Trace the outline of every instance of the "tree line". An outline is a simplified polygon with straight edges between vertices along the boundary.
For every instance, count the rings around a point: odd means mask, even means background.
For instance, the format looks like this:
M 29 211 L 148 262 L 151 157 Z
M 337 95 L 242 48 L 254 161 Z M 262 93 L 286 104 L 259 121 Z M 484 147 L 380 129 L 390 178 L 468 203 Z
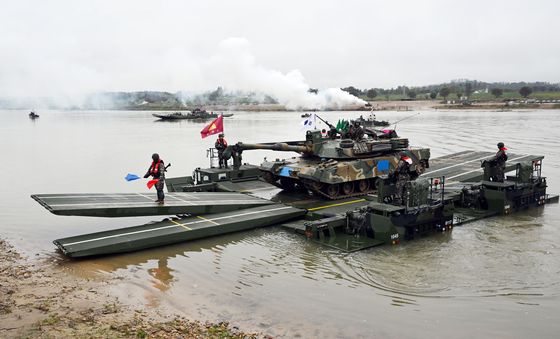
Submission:
M 390 97 L 399 96 L 414 99 L 421 94 L 425 98 L 436 99 L 438 95 L 446 100 L 452 93 L 456 94 L 457 98 L 470 97 L 476 91 L 486 91 L 487 88 L 491 94 L 499 99 L 505 92 L 517 92 L 522 96 L 526 98 L 534 92 L 560 92 L 560 88 L 559 84 L 553 84 L 546 82 L 512 82 L 508 83 L 504 82 L 497 82 L 491 83 L 474 80 L 463 80 L 461 79 L 441 84 L 416 87 L 400 86 L 388 89 L 380 88 L 360 89 L 353 86 L 345 87 L 341 89 L 355 96 L 364 98 L 373 99 L 377 97 L 386 97 L 387 101 Z

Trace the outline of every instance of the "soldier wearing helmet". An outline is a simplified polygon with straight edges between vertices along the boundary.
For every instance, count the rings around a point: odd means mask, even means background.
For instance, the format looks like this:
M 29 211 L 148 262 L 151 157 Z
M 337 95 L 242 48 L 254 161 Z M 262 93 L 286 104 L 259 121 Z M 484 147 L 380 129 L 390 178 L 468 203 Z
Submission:
M 164 199 L 165 197 L 164 192 L 165 170 L 165 166 L 163 161 L 157 153 L 152 154 L 152 163 L 144 177 L 145 178 L 152 176 L 153 178 L 158 180 L 155 186 L 157 193 L 157 198 L 156 202 L 160 204 L 164 204 Z
M 502 141 L 497 144 L 498 149 L 497 154 L 490 159 L 491 164 L 495 166 L 496 169 L 494 178 L 492 176 L 493 181 L 503 182 L 505 178 L 505 164 L 508 158 L 506 151 L 507 149 Z
M 395 195 L 394 204 L 401 205 L 405 203 L 404 199 L 406 194 L 406 184 L 410 179 L 410 175 L 409 166 L 412 162 L 411 158 L 405 154 L 401 154 L 400 158 L 395 169 L 392 174 L 392 179 L 394 180 L 395 184 L 396 191 Z
M 219 164 L 219 168 L 222 168 L 223 165 L 226 168 L 228 168 L 227 164 L 227 160 L 224 158 L 223 154 L 228 145 L 223 133 L 218 134 L 218 138 L 215 143 L 215 147 L 218 152 Z
M 353 139 L 357 141 L 359 141 L 363 139 L 364 135 L 364 130 L 361 125 L 359 121 L 355 121 L 354 124 L 354 130 Z

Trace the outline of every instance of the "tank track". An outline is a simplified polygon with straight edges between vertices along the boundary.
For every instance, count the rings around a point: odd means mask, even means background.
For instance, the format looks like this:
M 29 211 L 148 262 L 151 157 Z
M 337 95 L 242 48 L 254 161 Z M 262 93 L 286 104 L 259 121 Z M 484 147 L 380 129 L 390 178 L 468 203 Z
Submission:
M 342 193 L 342 184 L 334 184 L 339 186 L 334 195 L 328 193 L 328 188 L 333 184 L 320 184 L 318 187 L 317 182 L 310 180 L 302 180 L 303 187 L 314 194 L 324 197 L 330 200 L 338 200 L 353 197 L 365 196 L 369 194 L 376 193 L 375 179 L 361 179 L 363 180 L 367 180 L 368 184 L 367 189 L 363 191 L 358 191 L 356 186 L 360 180 L 353 181 L 354 187 L 354 192 L 347 194 Z M 262 172 L 268 174 L 263 175 L 263 179 L 267 182 L 282 189 L 292 190 L 296 187 L 300 187 L 301 183 L 298 183 L 293 186 L 287 187 L 280 182 L 278 177 L 266 172 Z
M 328 193 L 328 189 L 331 184 L 324 184 L 318 189 L 314 183 L 308 181 L 304 182 L 305 187 L 310 191 L 331 200 L 338 200 L 347 198 L 363 196 L 374 193 L 376 192 L 375 179 L 363 179 L 368 181 L 368 186 L 366 190 L 362 191 L 357 191 L 355 187 L 359 180 L 351 182 L 354 184 L 354 192 L 349 194 L 343 194 L 341 191 L 341 184 L 335 184 L 339 186 L 337 192 L 334 196 Z

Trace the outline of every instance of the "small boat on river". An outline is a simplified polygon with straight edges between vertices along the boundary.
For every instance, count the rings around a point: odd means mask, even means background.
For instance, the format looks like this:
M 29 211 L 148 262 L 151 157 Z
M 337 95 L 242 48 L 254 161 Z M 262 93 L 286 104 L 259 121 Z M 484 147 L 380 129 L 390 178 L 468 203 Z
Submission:
M 360 125 L 364 126 L 365 127 L 382 127 L 389 126 L 390 122 L 382 120 L 377 120 L 374 114 L 371 114 L 367 119 L 362 116 L 355 120 L 360 123 Z
M 206 110 L 198 109 L 194 109 L 192 112 L 188 111 L 185 113 L 181 112 L 177 112 L 166 114 L 153 114 L 153 116 L 162 120 L 199 120 L 214 119 L 221 115 L 225 117 L 230 117 L 234 115 L 231 113 L 221 113 L 207 112 Z

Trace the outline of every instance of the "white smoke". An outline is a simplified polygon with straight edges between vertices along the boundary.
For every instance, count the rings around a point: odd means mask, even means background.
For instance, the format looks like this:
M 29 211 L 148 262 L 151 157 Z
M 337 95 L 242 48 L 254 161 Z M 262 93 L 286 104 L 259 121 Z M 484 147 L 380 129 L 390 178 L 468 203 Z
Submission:
M 249 41 L 243 38 L 229 38 L 219 44 L 218 52 L 209 58 L 203 65 L 203 73 L 228 90 L 250 91 L 261 92 L 272 96 L 288 109 L 340 109 L 355 106 L 363 106 L 366 102 L 338 88 L 331 88 L 319 90 L 317 94 L 309 92 L 310 87 L 299 70 L 293 70 L 285 74 L 279 71 L 269 69 L 259 65 L 251 51 Z
M 91 56 L 85 57 L 78 51 L 59 44 L 50 47 L 45 45 L 43 53 L 26 53 L 24 58 L 20 56 L 16 45 L 6 49 L 8 53 L 0 55 L 0 97 L 0 106 L 3 99 L 9 99 L 18 106 L 30 105 L 37 108 L 52 107 L 64 107 L 68 108 L 91 107 L 92 99 L 107 100 L 108 96 L 96 95 L 101 92 L 159 91 L 197 93 L 203 93 L 220 86 L 230 93 L 241 92 L 263 94 L 272 97 L 288 109 L 343 109 L 364 106 L 364 101 L 338 88 L 320 89 L 317 94 L 309 92 L 310 87 L 299 69 L 284 73 L 262 66 L 256 60 L 248 40 L 243 38 L 229 38 L 220 42 L 214 51 L 204 52 L 191 48 L 186 44 L 176 44 L 165 49 L 154 49 L 143 53 L 131 54 L 125 49 L 108 49 L 101 46 L 91 46 L 103 49 L 104 58 L 98 59 Z M 109 107 L 104 101 L 102 107 Z M 116 101 L 114 107 L 118 107 Z

